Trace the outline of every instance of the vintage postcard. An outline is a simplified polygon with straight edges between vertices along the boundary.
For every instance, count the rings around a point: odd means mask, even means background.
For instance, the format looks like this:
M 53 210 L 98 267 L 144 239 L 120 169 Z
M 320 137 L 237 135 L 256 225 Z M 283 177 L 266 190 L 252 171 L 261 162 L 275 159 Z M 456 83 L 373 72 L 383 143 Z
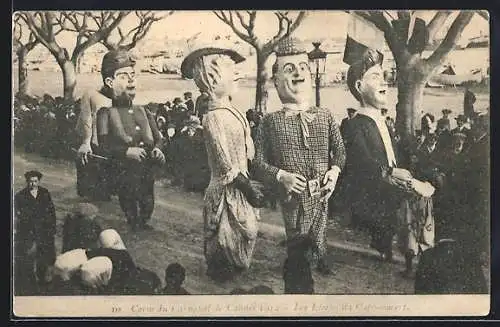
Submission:
M 184 11 L 20 11 L 12 13 L 12 109 L 13 175 L 12 259 L 13 314 L 18 318 L 57 317 L 363 317 L 486 316 L 490 310 L 490 24 L 487 10 L 410 10 Z

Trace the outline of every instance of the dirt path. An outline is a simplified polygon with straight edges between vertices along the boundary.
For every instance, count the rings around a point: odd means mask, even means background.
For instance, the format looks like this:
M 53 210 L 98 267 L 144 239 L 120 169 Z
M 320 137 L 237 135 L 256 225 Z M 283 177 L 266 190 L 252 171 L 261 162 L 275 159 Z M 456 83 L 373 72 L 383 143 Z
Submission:
M 203 203 L 201 195 L 189 193 L 157 182 L 156 191 L 156 206 L 152 221 L 154 231 L 142 231 L 135 234 L 130 232 L 122 216 L 116 197 L 110 202 L 96 203 L 103 217 L 101 221 L 104 228 L 115 228 L 121 235 L 131 254 L 139 265 L 155 271 L 163 280 L 165 267 L 172 262 L 180 262 L 186 269 L 187 275 L 185 285 L 188 290 L 194 294 L 227 294 L 235 287 L 249 288 L 261 284 L 269 286 L 277 293 L 283 293 L 282 266 L 285 256 L 285 249 L 278 244 L 285 237 L 279 212 L 263 209 L 259 237 L 254 254 L 251 268 L 236 280 L 221 284 L 215 283 L 205 276 L 206 267 L 203 255 L 203 225 L 201 210 Z M 328 234 L 330 258 L 337 275 L 327 278 L 314 274 L 316 293 L 331 294 L 411 294 L 413 290 L 412 282 L 402 278 L 397 274 L 402 268 L 402 264 L 382 264 L 375 259 L 371 251 L 367 249 L 365 237 L 351 232 L 338 226 L 331 226 Z M 61 246 L 62 220 L 71 207 L 80 200 L 76 193 L 75 167 L 65 162 L 61 162 L 29 154 L 16 153 L 14 157 L 14 173 L 13 184 L 15 192 L 24 186 L 24 172 L 29 169 L 38 169 L 45 175 L 41 183 L 50 190 L 57 209 L 58 222 L 57 247 Z

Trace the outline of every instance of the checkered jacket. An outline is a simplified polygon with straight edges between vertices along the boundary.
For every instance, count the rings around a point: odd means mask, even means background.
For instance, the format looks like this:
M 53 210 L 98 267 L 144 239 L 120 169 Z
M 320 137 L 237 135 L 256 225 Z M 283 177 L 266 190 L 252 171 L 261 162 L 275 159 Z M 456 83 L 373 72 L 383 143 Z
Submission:
M 286 117 L 283 110 L 271 113 L 265 116 L 258 129 L 255 141 L 256 156 L 252 164 L 255 177 L 268 184 L 277 185 L 276 176 L 279 169 L 303 175 L 307 180 L 318 178 L 322 179 L 327 171 L 335 165 L 343 170 L 346 154 L 339 128 L 331 112 L 325 109 L 314 108 L 309 111 L 315 114 L 315 118 L 307 124 L 309 128 L 308 147 L 304 143 L 300 119 L 297 115 Z M 327 204 L 320 202 L 319 197 L 310 197 L 307 191 L 287 204 L 283 204 L 283 212 L 286 223 L 287 235 L 299 233 L 311 233 L 316 237 L 317 245 L 322 247 L 327 215 Z

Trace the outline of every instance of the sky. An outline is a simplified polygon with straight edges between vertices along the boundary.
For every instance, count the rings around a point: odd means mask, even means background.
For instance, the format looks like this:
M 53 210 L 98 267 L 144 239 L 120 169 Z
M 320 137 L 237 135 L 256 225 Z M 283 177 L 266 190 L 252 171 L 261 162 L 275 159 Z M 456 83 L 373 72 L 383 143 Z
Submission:
M 153 25 L 146 39 L 164 40 L 166 38 L 170 40 L 176 40 L 191 37 L 201 32 L 198 39 L 211 38 L 215 35 L 234 35 L 230 27 L 221 21 L 210 11 L 178 11 Z M 309 10 L 308 15 L 294 33 L 295 36 L 304 39 L 310 39 L 315 38 L 321 41 L 328 38 L 341 38 L 346 36 L 349 15 L 343 11 Z M 277 32 L 277 19 L 272 11 L 259 11 L 256 20 L 256 35 L 264 39 L 271 37 Z M 488 34 L 488 22 L 478 15 L 474 15 L 472 21 L 465 29 L 462 35 L 462 40 L 479 35 L 481 30 Z M 71 48 L 74 41 L 72 36 L 67 34 L 65 35 L 61 34 L 59 38 L 61 44 Z M 122 23 L 124 30 L 129 26 L 133 26 L 135 19 L 134 14 L 130 14 Z M 432 16 L 434 11 L 427 11 L 422 13 L 427 22 Z M 453 15 L 445 25 L 451 24 L 454 17 Z M 298 12 L 290 11 L 290 15 L 293 16 Z

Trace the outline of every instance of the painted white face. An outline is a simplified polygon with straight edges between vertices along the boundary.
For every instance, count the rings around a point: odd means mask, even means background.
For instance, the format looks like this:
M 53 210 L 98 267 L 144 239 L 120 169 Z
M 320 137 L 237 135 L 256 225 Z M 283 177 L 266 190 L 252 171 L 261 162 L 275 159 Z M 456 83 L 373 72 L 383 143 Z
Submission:
M 311 96 L 312 88 L 311 72 L 308 59 L 307 54 L 298 54 L 300 55 L 282 56 L 276 58 L 277 70 L 274 76 L 274 83 L 282 103 L 305 103 L 309 102 Z
M 380 65 L 375 65 L 366 71 L 366 72 L 361 80 L 357 81 L 356 87 L 360 93 L 364 104 L 370 106 L 380 109 L 387 103 L 387 84 L 384 79 L 384 76 L 382 68 Z
M 106 78 L 105 83 L 112 89 L 115 96 L 118 97 L 126 95 L 131 99 L 135 98 L 136 90 L 136 78 L 135 69 L 132 67 L 124 67 L 115 71 L 113 78 Z
M 205 57 L 205 61 L 208 65 L 207 72 L 211 81 L 213 88 L 213 92 L 215 96 L 219 98 L 232 95 L 236 91 L 237 87 L 236 81 L 238 76 L 235 63 L 229 56 L 225 55 L 213 55 Z

